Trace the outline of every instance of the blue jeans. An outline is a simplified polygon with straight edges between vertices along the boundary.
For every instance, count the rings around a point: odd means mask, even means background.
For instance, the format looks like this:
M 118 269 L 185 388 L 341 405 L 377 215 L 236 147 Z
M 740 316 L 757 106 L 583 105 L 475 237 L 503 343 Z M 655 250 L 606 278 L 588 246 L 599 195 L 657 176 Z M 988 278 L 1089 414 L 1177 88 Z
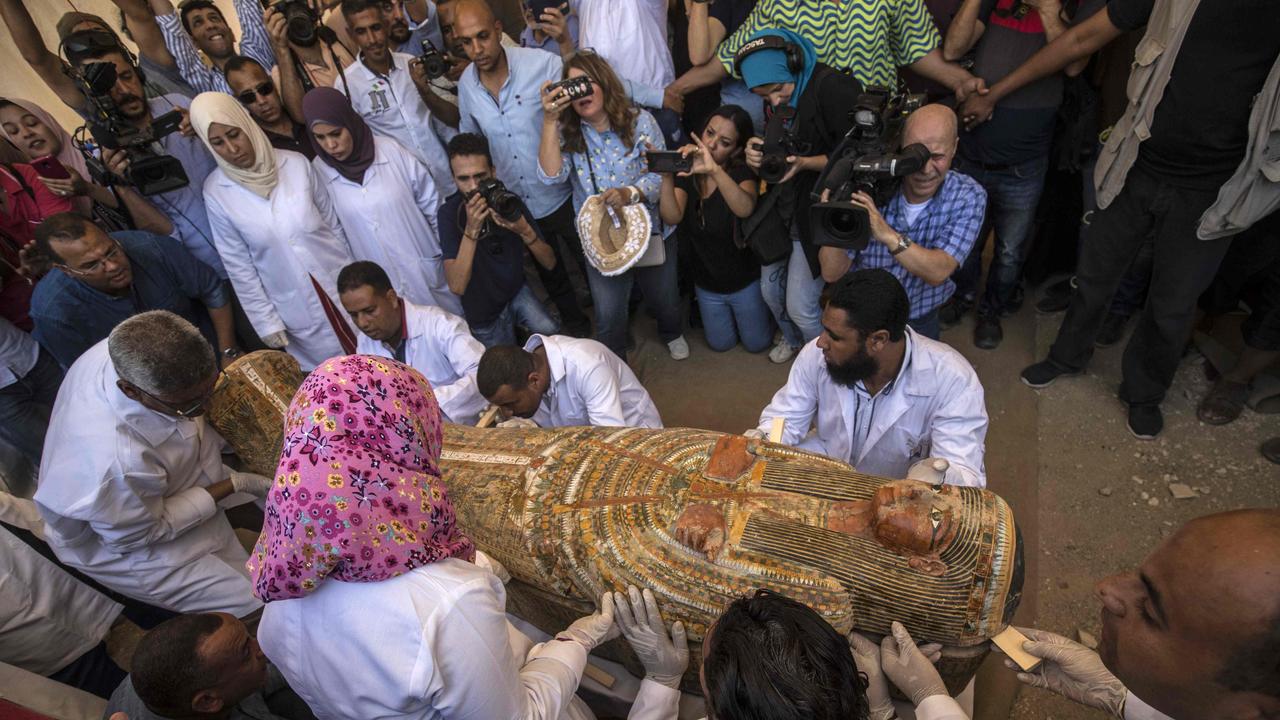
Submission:
M 788 261 L 788 268 L 786 290 L 786 307 L 787 315 L 799 330 L 804 342 L 811 341 L 822 333 L 820 297 L 825 285 L 821 277 L 814 277 L 800 242 L 796 237 L 798 223 L 794 223 L 793 228 L 793 249 Z
M 805 342 L 799 329 L 791 320 L 786 311 L 786 294 L 789 258 L 785 258 L 774 263 L 761 267 L 761 291 L 763 300 L 770 311 L 782 334 L 785 342 L 793 348 L 800 348 Z
M 499 345 L 516 345 L 515 328 L 516 324 L 522 326 L 532 333 L 548 335 L 558 333 L 560 329 L 559 324 L 532 292 L 526 284 L 520 290 L 504 308 L 493 322 L 483 327 L 472 326 L 471 331 L 473 336 L 487 348 Z
M 0 390 L 0 436 L 20 451 L 34 467 L 40 464 L 43 446 L 52 408 L 63 376 L 63 371 L 51 354 L 41 349 L 36 363 L 26 375 Z
M 756 281 L 741 290 L 731 293 L 716 293 L 695 286 L 695 295 L 703 321 L 705 337 L 709 346 L 716 352 L 724 352 L 734 347 L 740 339 L 746 350 L 753 353 L 762 351 L 770 345 L 772 338 L 772 329 L 769 310 L 761 294 L 761 283 Z
M 659 335 L 663 342 L 669 342 L 681 336 L 682 330 L 677 284 L 676 239 L 673 231 L 665 240 L 665 262 L 659 266 L 634 267 L 624 273 L 614 276 L 604 276 L 593 266 L 588 265 L 586 272 L 594 303 L 597 340 L 605 345 L 619 357 L 625 360 L 629 319 L 629 299 L 634 285 L 638 285 L 645 301 L 657 320 Z
M 908 325 L 915 331 L 922 336 L 935 340 L 940 340 L 941 325 L 939 315 L 939 308 L 935 307 L 932 311 L 925 315 L 909 320 Z
M 999 314 L 1012 300 L 1021 278 L 1022 269 L 1028 253 L 1037 205 L 1043 188 L 1049 162 L 1047 153 L 1042 157 L 998 169 L 987 169 L 958 155 L 955 160 L 956 169 L 978 181 L 988 193 L 988 220 L 995 233 L 995 247 L 985 289 L 978 313 Z M 976 296 L 981 270 L 984 234 L 975 244 L 960 270 L 955 273 L 956 296 L 968 299 Z

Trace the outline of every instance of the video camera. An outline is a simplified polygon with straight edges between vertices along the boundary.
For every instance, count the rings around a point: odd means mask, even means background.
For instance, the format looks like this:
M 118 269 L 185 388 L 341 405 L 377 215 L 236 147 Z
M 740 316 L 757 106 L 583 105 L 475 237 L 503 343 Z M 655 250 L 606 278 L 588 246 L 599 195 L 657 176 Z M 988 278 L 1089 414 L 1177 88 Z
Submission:
M 506 222 L 513 223 L 519 220 L 523 214 L 524 204 L 520 197 L 508 190 L 503 182 L 495 178 L 487 178 L 479 182 L 474 192 L 482 196 L 489 207 L 495 214 Z
M 766 126 L 763 141 L 761 146 L 762 160 L 757 174 L 761 180 L 771 184 L 780 182 L 789 169 L 788 157 L 802 154 L 805 150 L 797 140 L 789 128 L 797 110 L 791 107 L 781 107 L 773 110 Z
M 858 98 L 849 114 L 853 126 L 830 156 L 812 191 L 812 198 L 817 202 L 825 189 L 830 191 L 831 201 L 814 203 L 809 211 L 814 244 L 854 250 L 864 250 L 870 239 L 869 215 L 865 209 L 847 201 L 854 192 L 863 191 L 879 206 L 884 205 L 894 194 L 902 177 L 918 171 L 928 162 L 931 153 L 923 144 L 913 144 L 898 151 L 903 124 L 907 115 L 924 104 L 925 96 L 920 94 L 893 93 L 886 87 L 870 86 Z
M 182 165 L 177 159 L 157 152 L 152 146 L 165 136 L 177 130 L 182 121 L 182 114 L 176 109 L 153 119 L 148 126 L 139 129 L 126 118 L 109 95 L 117 80 L 117 70 L 114 62 L 102 61 L 85 63 L 69 73 L 79 86 L 87 100 L 89 111 L 86 125 L 77 134 L 86 129 L 102 148 L 124 150 L 130 162 L 125 181 L 144 195 L 155 195 L 188 186 L 189 181 Z M 76 144 L 86 158 L 96 180 L 108 184 L 107 169 L 82 139 Z
M 293 44 L 304 47 L 312 47 L 320 38 L 320 32 L 321 24 L 320 17 L 306 0 L 278 0 L 269 6 L 285 18 L 287 39 Z
M 418 59 L 421 63 L 428 79 L 434 80 L 444 77 L 454 65 L 455 61 L 445 52 L 436 48 L 428 38 L 421 41 L 422 53 Z

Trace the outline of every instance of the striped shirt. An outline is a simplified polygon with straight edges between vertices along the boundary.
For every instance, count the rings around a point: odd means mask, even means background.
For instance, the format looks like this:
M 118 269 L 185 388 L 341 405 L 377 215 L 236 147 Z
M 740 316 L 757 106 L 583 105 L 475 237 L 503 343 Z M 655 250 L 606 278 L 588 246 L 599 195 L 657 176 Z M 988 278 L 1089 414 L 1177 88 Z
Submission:
M 896 86 L 896 69 L 914 63 L 940 45 L 940 36 L 922 0 L 760 0 L 744 23 L 718 47 L 717 57 L 729 73 L 737 75 L 733 62 L 734 55 L 756 31 L 773 28 L 790 29 L 815 44 L 818 60 L 837 69 L 848 71 L 864 85 Z
M 231 94 L 231 89 L 220 69 L 204 63 L 191 37 L 182 26 L 178 10 L 170 13 L 156 16 L 156 22 L 160 30 L 167 48 L 174 59 L 182 78 L 197 92 L 217 91 Z M 263 13 L 262 6 L 254 0 L 233 0 L 233 5 L 240 25 L 242 36 L 239 45 L 239 54 L 252 58 L 268 72 L 272 72 L 276 59 L 262 17 Z

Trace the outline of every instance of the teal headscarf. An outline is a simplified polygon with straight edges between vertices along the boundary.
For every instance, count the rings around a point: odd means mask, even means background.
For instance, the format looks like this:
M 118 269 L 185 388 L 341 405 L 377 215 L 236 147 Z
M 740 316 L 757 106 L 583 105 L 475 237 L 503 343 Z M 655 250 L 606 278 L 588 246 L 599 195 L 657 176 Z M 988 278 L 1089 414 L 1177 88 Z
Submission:
M 793 73 L 788 67 L 785 51 L 777 49 L 759 50 L 748 55 L 737 68 L 747 86 L 751 88 L 776 83 L 796 83 L 788 105 L 795 107 L 803 93 L 814 71 L 817 61 L 816 50 L 810 41 L 792 31 L 783 29 L 768 29 L 755 32 L 747 42 L 766 36 L 777 36 L 800 47 L 803 66 L 799 74 Z

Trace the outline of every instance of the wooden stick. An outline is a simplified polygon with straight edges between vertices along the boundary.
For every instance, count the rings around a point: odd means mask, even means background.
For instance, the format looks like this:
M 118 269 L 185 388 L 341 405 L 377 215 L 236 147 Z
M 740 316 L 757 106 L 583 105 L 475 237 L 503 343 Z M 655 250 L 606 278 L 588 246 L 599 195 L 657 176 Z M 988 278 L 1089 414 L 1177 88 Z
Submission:
M 493 425 L 500 411 L 499 406 L 493 405 L 483 412 L 475 426 L 481 428 L 487 428 Z
M 616 678 L 606 671 L 588 662 L 584 668 L 583 672 L 584 676 L 592 679 L 606 688 L 612 688 L 616 681 Z
M 1027 637 L 1010 624 L 1004 631 L 992 638 L 992 642 L 998 646 L 1007 656 L 1019 665 L 1025 673 L 1037 668 L 1043 659 L 1031 655 L 1023 649 L 1023 643 L 1029 641 Z
M 785 418 L 781 417 L 775 417 L 771 419 L 771 425 L 768 440 L 775 443 L 781 443 L 785 428 Z

